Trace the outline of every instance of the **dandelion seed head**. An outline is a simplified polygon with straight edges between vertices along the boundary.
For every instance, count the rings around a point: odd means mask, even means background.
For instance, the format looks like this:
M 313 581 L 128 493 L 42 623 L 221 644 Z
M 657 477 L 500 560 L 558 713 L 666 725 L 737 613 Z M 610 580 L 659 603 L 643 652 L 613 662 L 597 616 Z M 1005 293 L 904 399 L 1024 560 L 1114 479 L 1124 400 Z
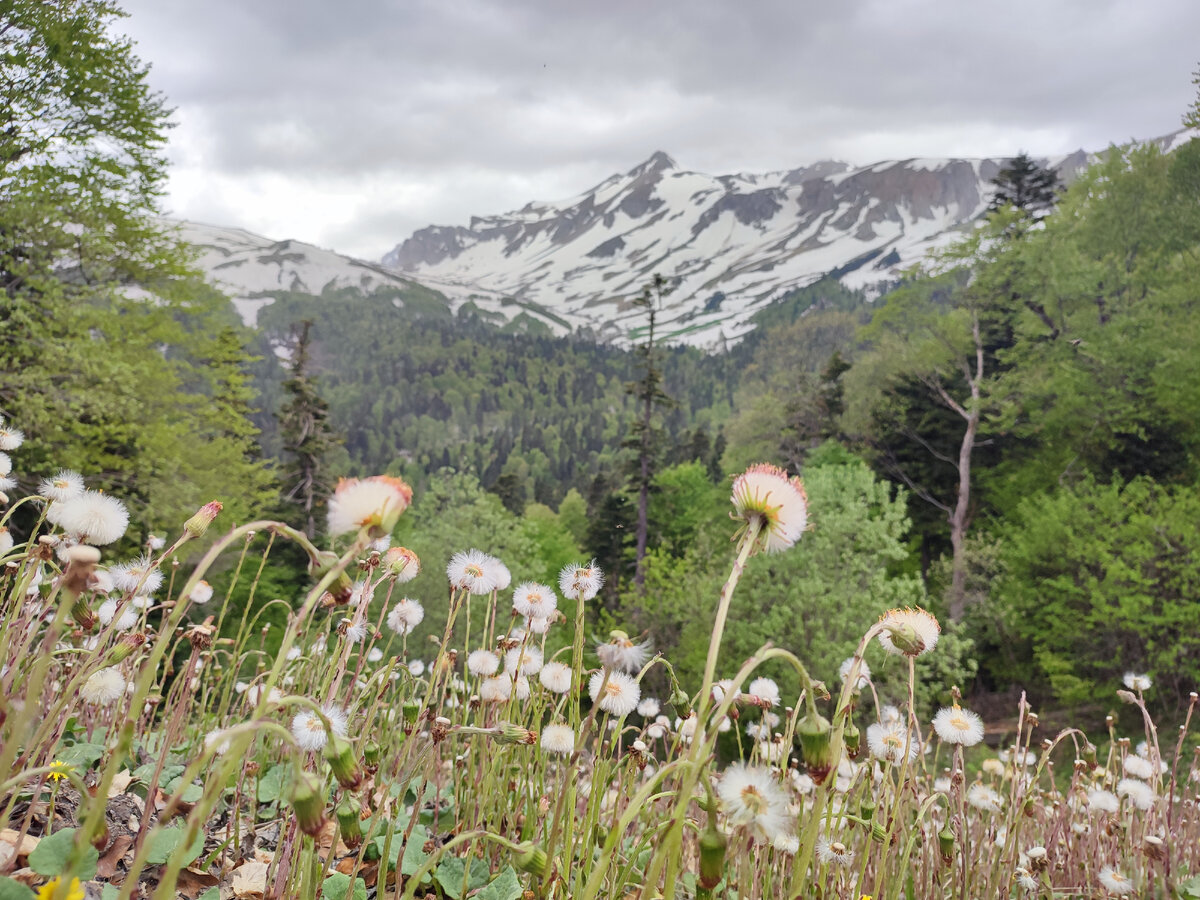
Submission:
M 513 596 L 513 607 L 517 613 L 528 618 L 547 618 L 557 607 L 557 596 L 552 587 L 532 582 L 524 582 L 515 589 Z
M 467 670 L 476 677 L 487 677 L 493 675 L 500 669 L 500 659 L 496 654 L 486 649 L 477 649 L 469 654 L 467 660 Z
M 777 683 L 772 679 L 765 677 L 759 677 L 750 682 L 747 693 L 770 708 L 780 704 L 780 693 Z
M 898 765 L 904 761 L 906 751 L 909 761 L 915 760 L 920 752 L 920 742 L 918 737 L 911 735 L 900 722 L 874 723 L 868 726 L 866 734 L 868 749 L 873 758 Z
M 968 747 L 978 744 L 984 736 L 984 726 L 981 717 L 972 711 L 953 706 L 939 710 L 933 720 L 933 727 L 938 736 L 943 742 Z
M 890 609 L 880 620 L 884 627 L 878 636 L 878 641 L 888 652 L 896 655 L 919 656 L 933 650 L 940 638 L 940 624 L 932 614 L 920 608 Z
M 1123 683 L 1128 690 L 1143 692 L 1148 690 L 1152 687 L 1152 682 L 1148 675 L 1135 673 L 1131 671 L 1125 673 L 1123 677 Z
M 597 656 L 604 665 L 611 669 L 616 669 L 629 673 L 636 673 L 642 668 L 650 654 L 651 645 L 650 641 L 635 643 L 622 631 L 613 631 L 610 641 L 598 644 L 596 648 Z
M 425 613 L 423 606 L 417 601 L 406 597 L 397 602 L 388 615 L 387 622 L 390 629 L 397 634 L 402 636 L 409 634 L 423 621 Z
M 1106 866 L 1099 871 L 1098 880 L 1108 893 L 1118 896 L 1123 896 L 1133 893 L 1135 889 L 1132 880 L 1116 869 L 1110 866 Z
M 559 588 L 564 597 L 569 599 L 587 601 L 593 599 L 604 584 L 603 572 L 594 560 L 586 565 L 572 564 L 565 567 L 561 570 L 559 577 Z
M 540 743 L 541 748 L 549 754 L 566 756 L 574 752 L 575 734 L 570 725 L 559 723 L 553 723 L 543 727 Z
M 110 705 L 120 699 L 125 695 L 127 684 L 125 676 L 115 667 L 107 667 L 96 671 L 89 676 L 80 689 L 80 695 L 84 702 L 93 705 Z
M 772 842 L 777 835 L 789 830 L 790 819 L 787 795 L 770 769 L 738 762 L 731 765 L 723 772 L 717 786 L 718 798 L 731 826 L 747 828 L 757 839 Z
M 493 558 L 477 549 L 472 549 L 465 551 L 460 551 L 452 556 L 447 566 L 447 576 L 452 588 L 465 590 L 474 595 L 487 595 L 497 588 L 496 573 L 493 564 Z

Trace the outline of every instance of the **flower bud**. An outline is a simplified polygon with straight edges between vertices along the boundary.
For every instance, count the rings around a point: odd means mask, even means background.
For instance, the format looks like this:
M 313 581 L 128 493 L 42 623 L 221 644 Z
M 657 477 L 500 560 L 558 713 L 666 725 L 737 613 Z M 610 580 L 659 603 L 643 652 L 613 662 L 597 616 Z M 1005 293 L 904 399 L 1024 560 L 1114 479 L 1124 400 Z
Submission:
M 707 890 L 712 890 L 719 884 L 723 877 L 728 839 L 716 826 L 715 816 L 710 813 L 706 827 L 699 839 L 700 872 L 699 879 L 699 886 Z
M 297 773 L 292 788 L 290 798 L 300 829 L 306 834 L 314 837 L 319 834 L 325 823 L 324 809 L 325 805 L 323 782 L 311 773 L 303 771 Z
M 104 662 L 104 666 L 113 666 L 127 659 L 132 653 L 146 642 L 147 636 L 140 632 L 135 632 L 126 635 L 107 652 Z
M 67 552 L 67 566 L 63 576 L 62 587 L 67 594 L 74 596 L 84 593 L 88 587 L 88 582 L 95 568 L 101 557 L 100 551 L 94 547 L 86 545 L 77 545 L 70 548 Z M 86 625 L 80 621 L 81 627 L 90 629 L 93 625 Z
M 222 510 L 223 506 L 219 501 L 214 500 L 206 504 L 190 518 L 186 522 L 184 526 L 185 531 L 192 537 L 202 537 L 206 532 L 208 528 Z
M 537 734 L 521 726 L 506 722 L 500 722 L 494 732 L 500 743 L 517 744 L 523 744 L 527 745 L 535 743 L 537 739 Z
M 323 755 L 329 763 L 337 781 L 346 790 L 355 790 L 362 782 L 362 772 L 357 760 L 352 744 L 345 738 L 336 734 L 330 734 L 324 748 Z
M 374 767 L 378 765 L 381 755 L 381 749 L 377 742 L 369 741 L 364 745 L 363 752 L 364 762 L 369 766 Z
M 802 755 L 809 775 L 815 783 L 821 784 L 834 764 L 831 743 L 831 727 L 829 721 L 818 712 L 808 714 L 797 724 L 796 733 L 801 745 Z
M 953 858 L 955 847 L 955 836 L 948 823 L 938 834 L 939 849 L 943 862 L 949 863 Z
M 362 844 L 363 834 L 361 820 L 362 805 L 353 797 L 345 797 L 335 810 L 335 817 L 338 823 L 339 831 L 342 841 L 350 848 L 354 848 Z
M 690 698 L 688 694 L 681 689 L 677 689 L 671 693 L 669 702 L 674 706 L 681 716 L 690 711 Z
M 843 734 L 844 743 L 847 754 L 851 760 L 857 759 L 860 752 L 860 741 L 861 737 L 859 729 L 852 720 L 848 720 L 845 726 Z
M 548 857 L 546 851 L 539 846 L 530 841 L 522 843 L 514 861 L 518 868 L 539 878 L 545 875 L 548 865 Z
M 86 631 L 91 631 L 95 626 L 97 622 L 97 618 L 91 610 L 84 596 L 78 595 L 71 607 L 71 613 L 72 617 L 79 626 Z

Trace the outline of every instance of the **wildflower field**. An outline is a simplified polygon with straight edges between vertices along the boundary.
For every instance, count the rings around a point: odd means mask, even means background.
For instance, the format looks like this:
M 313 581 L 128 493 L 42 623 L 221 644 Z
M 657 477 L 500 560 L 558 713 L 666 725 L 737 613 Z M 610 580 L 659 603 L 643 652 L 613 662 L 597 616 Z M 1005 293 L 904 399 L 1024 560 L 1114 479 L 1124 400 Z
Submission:
M 765 646 L 747 660 L 720 652 L 726 615 L 747 559 L 755 553 L 785 553 L 804 536 L 810 510 L 802 484 L 774 467 L 759 464 L 734 480 L 735 551 L 714 619 L 702 684 L 679 684 L 669 659 L 619 630 L 598 638 L 588 633 L 588 610 L 604 580 L 595 564 L 568 565 L 555 585 L 530 583 L 478 548 L 423 560 L 388 539 L 412 494 L 402 479 L 387 477 L 343 480 L 329 503 L 331 549 L 319 548 L 287 524 L 265 520 L 228 528 L 216 501 L 203 507 L 169 540 L 152 539 L 141 557 L 118 560 L 102 548 L 120 542 L 131 522 L 121 499 L 87 489 L 79 474 L 63 471 L 5 507 L 0 685 L 1 898 L 480 898 L 922 898 L 1200 896 L 1195 749 L 1186 720 L 1176 733 L 1160 734 L 1144 706 L 1151 680 L 1129 672 L 1119 699 L 1141 711 L 1144 727 L 1131 734 L 1064 731 L 1048 734 L 1025 702 L 998 750 L 986 747 L 981 716 L 955 702 L 923 721 L 913 701 L 918 657 L 938 653 L 939 621 L 921 609 L 894 609 L 863 627 L 857 652 L 835 672 L 811 672 L 787 647 Z M 248 605 L 235 624 L 205 576 L 218 565 L 254 585 L 272 546 L 287 540 L 304 549 L 312 583 L 271 642 Z M 908 669 L 907 702 L 897 707 L 879 703 L 870 660 L 900 656 Z M 446 567 L 446 595 L 412 600 L 403 591 L 423 565 Z M 407 638 L 434 603 L 446 605 L 445 631 L 434 647 L 409 646 Z M 757 672 L 770 660 L 785 662 L 791 675 L 777 682 Z M 21 431 L 5 425 L 0 440 L 20 457 Z M 656 669 L 668 692 L 654 697 L 642 685 Z M 16 487 L 4 453 L 4 489 Z

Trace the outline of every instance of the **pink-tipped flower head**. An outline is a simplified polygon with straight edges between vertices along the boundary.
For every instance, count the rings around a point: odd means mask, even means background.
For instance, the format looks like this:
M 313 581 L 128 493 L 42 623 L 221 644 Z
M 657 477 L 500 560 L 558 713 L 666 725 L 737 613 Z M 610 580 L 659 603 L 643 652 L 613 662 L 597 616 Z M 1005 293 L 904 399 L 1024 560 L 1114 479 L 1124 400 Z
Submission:
M 213 500 L 206 504 L 184 523 L 185 531 L 193 537 L 200 537 L 204 535 L 209 527 L 223 509 L 223 503 Z
M 412 490 L 407 483 L 397 477 L 382 475 L 363 479 L 349 478 L 340 479 L 329 502 L 328 515 L 328 531 L 332 537 L 366 528 L 377 536 L 390 533 L 401 515 L 411 502 Z
M 777 552 L 790 548 L 799 540 L 807 525 L 808 501 L 801 480 L 797 477 L 789 477 L 785 471 L 771 464 L 762 463 L 751 466 L 734 480 L 731 500 L 735 509 L 735 517 L 749 524 L 757 521 L 760 528 L 760 540 L 766 552 Z
M 421 564 L 418 555 L 413 551 L 405 547 L 395 547 L 387 550 L 383 557 L 388 574 L 398 583 L 406 583 L 416 578 L 420 571 Z

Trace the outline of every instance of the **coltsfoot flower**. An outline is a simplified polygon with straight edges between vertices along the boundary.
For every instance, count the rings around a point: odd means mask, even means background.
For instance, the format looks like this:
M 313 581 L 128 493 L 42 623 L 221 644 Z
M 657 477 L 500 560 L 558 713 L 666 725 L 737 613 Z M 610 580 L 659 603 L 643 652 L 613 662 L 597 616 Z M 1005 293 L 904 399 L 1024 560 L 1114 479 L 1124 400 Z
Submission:
M 1123 677 L 1123 683 L 1129 690 L 1143 692 L 1148 690 L 1152 687 L 1152 682 L 1148 675 L 1131 672 L 1126 672 Z
M 127 684 L 125 676 L 115 667 L 107 667 L 92 673 L 80 689 L 80 695 L 84 702 L 94 705 L 108 705 L 116 702 L 125 695 Z
M 552 588 L 546 585 L 530 582 L 524 582 L 515 589 L 513 596 L 513 607 L 517 613 L 528 618 L 546 618 L 557 608 L 557 596 Z
M 786 832 L 790 823 L 788 797 L 770 769 L 738 762 L 728 767 L 721 776 L 718 786 L 718 794 L 722 808 L 733 827 L 746 827 L 759 839 L 772 843 L 779 834 Z
M 768 552 L 778 552 L 791 547 L 798 541 L 806 527 L 808 502 L 801 480 L 797 477 L 789 477 L 785 471 L 773 465 L 763 463 L 751 466 L 734 480 L 731 499 L 735 509 L 735 517 L 749 523 L 758 520 L 763 548 Z
M 898 765 L 903 763 L 906 752 L 910 762 L 916 759 L 920 751 L 920 742 L 918 737 L 909 733 L 900 722 L 874 723 L 868 726 L 866 735 L 868 750 L 873 758 Z
M 956 705 L 940 710 L 933 719 L 933 727 L 939 738 L 945 743 L 958 744 L 967 747 L 973 746 L 980 742 L 984 735 L 984 725 L 980 716 L 972 711 L 963 709 Z
M 561 570 L 559 577 L 559 588 L 563 595 L 569 599 L 588 601 L 594 598 L 603 585 L 604 580 L 602 571 L 593 560 L 586 565 L 573 564 L 565 567 Z
M 387 622 L 390 629 L 400 635 L 406 635 L 410 633 L 424 620 L 424 608 L 418 601 L 407 598 L 403 598 L 397 602 L 388 615 Z
M 884 627 L 878 637 L 879 642 L 888 652 L 898 655 L 917 657 L 934 649 L 940 636 L 940 625 L 933 615 L 920 608 L 906 608 L 904 609 L 892 609 L 883 615 L 880 620 Z
M 62 469 L 53 476 L 43 479 L 38 488 L 38 493 L 49 500 L 61 503 L 79 496 L 84 490 L 84 481 L 81 475 L 71 470 Z
M 398 583 L 406 583 L 416 578 L 420 571 L 421 566 L 419 556 L 413 551 L 404 547 L 389 548 L 384 555 L 384 563 L 387 569 L 388 575 Z
M 452 588 L 466 590 L 475 595 L 487 595 L 497 588 L 497 573 L 493 565 L 494 559 L 476 548 L 454 554 L 447 565 L 447 576 Z
M 540 682 L 548 691 L 558 694 L 564 694 L 571 690 L 573 675 L 571 668 L 567 664 L 557 661 L 552 661 L 545 664 L 538 673 Z
M 363 479 L 347 478 L 340 479 L 333 495 L 329 500 L 328 517 L 328 531 L 332 537 L 365 528 L 384 533 L 392 531 L 399 517 L 412 500 L 412 489 L 402 479 L 390 476 L 381 475 Z
M 649 656 L 651 648 L 651 642 L 634 643 L 625 632 L 614 629 L 608 642 L 597 645 L 596 652 L 599 659 L 606 667 L 630 673 L 636 673 L 642 668 Z
M 589 683 L 589 693 L 593 702 L 597 703 L 600 709 L 620 718 L 627 715 L 635 710 L 640 700 L 640 687 L 636 679 L 623 672 L 610 670 L 593 673 Z M 603 685 L 603 696 L 601 696 L 601 685 Z
M 96 545 L 105 545 L 115 542 L 123 536 L 129 524 L 129 514 L 123 503 L 115 498 L 99 492 L 87 490 L 61 503 L 52 503 L 47 511 L 47 520 L 85 543 Z
M 500 659 L 496 654 L 486 649 L 478 649 L 469 654 L 467 660 L 467 669 L 473 675 L 479 677 L 485 677 L 493 675 L 500 669 Z
M 1116 896 L 1123 896 L 1133 893 L 1135 889 L 1133 881 L 1119 871 L 1112 867 L 1103 867 L 1098 874 L 1098 880 L 1105 890 Z

